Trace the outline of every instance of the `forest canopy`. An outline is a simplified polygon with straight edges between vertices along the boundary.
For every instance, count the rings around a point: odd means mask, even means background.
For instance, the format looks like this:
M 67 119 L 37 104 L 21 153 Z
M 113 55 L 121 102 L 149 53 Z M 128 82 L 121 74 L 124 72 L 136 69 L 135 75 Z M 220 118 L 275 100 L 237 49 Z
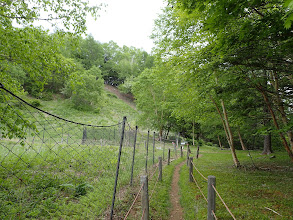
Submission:
M 167 5 L 157 22 L 152 37 L 156 44 L 155 50 L 156 60 L 164 71 L 168 71 L 168 79 L 164 78 L 164 86 L 159 87 L 161 94 L 169 94 L 159 107 L 168 106 L 161 115 L 159 130 L 167 126 L 170 121 L 177 121 L 177 129 L 183 134 L 191 138 L 200 137 L 215 143 L 225 140 L 233 151 L 236 142 L 236 148 L 245 148 L 244 141 L 251 149 L 264 147 L 263 153 L 267 154 L 273 151 L 272 146 L 283 146 L 293 162 L 293 118 L 292 113 L 293 77 L 293 35 L 290 18 L 292 11 L 292 1 L 280 1 L 276 0 L 264 1 L 221 1 L 169 0 Z M 148 109 L 149 104 L 140 102 L 137 106 Z M 152 85 L 156 85 L 158 80 L 154 78 Z M 152 115 L 156 116 L 158 111 L 154 109 Z M 234 160 L 236 166 L 238 165 L 237 156 Z M 154 104 L 159 100 L 154 98 Z M 149 119 L 155 118 L 149 114 Z M 142 96 L 138 93 L 138 97 Z

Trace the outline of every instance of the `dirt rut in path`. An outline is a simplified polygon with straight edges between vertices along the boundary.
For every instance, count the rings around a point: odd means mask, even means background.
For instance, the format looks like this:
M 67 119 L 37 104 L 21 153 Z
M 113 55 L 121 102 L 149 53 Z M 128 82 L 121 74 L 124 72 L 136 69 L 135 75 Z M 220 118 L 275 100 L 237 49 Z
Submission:
M 119 89 L 113 86 L 105 84 L 105 89 L 110 92 L 114 94 L 120 99 L 127 103 L 128 105 L 134 109 L 136 109 L 135 102 L 134 104 L 134 99 L 133 95 L 129 94 L 125 94 L 120 92 Z
M 178 186 L 179 180 L 179 176 L 180 176 L 179 172 L 181 168 L 185 163 L 185 161 L 175 167 L 172 181 L 171 188 L 171 192 L 170 196 L 171 200 L 172 208 L 170 215 L 170 220 L 183 220 L 183 210 L 180 204 L 179 185 Z

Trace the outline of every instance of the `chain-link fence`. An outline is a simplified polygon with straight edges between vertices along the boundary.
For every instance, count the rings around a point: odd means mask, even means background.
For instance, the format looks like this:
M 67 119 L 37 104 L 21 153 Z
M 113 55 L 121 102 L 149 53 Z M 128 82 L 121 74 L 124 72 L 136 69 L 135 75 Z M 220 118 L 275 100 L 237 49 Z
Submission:
M 114 206 L 116 190 L 118 194 L 117 200 L 123 191 L 124 186 L 138 180 L 138 176 L 143 172 L 147 172 L 148 168 L 157 162 L 160 155 L 166 158 L 168 145 L 157 139 L 155 134 L 139 132 L 124 121 L 110 126 L 98 126 L 78 123 L 61 118 L 33 106 L 1 86 L 0 91 L 0 142 L 0 219 L 23 219 L 27 218 L 38 219 L 67 219 L 71 218 L 80 219 L 93 219 L 102 218 Z M 171 157 L 175 157 L 175 150 L 174 150 Z

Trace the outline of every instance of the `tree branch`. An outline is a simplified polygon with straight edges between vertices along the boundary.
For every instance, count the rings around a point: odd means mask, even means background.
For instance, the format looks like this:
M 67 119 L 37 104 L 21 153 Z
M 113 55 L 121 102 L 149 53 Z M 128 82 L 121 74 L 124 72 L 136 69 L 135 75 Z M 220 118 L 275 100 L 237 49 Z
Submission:
M 263 16 L 265 15 L 260 12 L 254 7 L 252 9 L 259 15 L 262 17 L 265 17 Z
M 41 18 L 33 17 L 17 16 L 8 16 L 1 14 L 0 15 L 0 16 L 11 19 L 19 19 L 32 20 L 49 21 L 54 20 L 58 20 L 66 17 L 67 16 L 62 17 L 48 18 Z

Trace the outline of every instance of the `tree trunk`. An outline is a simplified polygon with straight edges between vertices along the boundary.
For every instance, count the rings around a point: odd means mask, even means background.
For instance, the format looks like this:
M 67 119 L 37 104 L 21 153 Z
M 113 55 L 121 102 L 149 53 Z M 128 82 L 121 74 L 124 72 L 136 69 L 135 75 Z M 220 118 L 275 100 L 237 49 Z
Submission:
M 223 149 L 220 138 L 219 137 L 218 135 L 219 146 L 221 149 L 222 150 Z
M 272 153 L 273 153 L 271 143 L 271 134 L 267 134 L 269 135 L 265 135 L 264 138 L 264 146 L 262 154 L 264 155 L 268 155 Z
M 234 164 L 236 167 L 240 167 L 240 163 L 236 155 L 236 152 L 234 146 L 232 133 L 228 122 L 227 114 L 225 108 L 223 100 L 222 103 L 221 101 L 223 110 L 224 118 L 223 117 L 216 103 L 212 97 L 210 96 L 211 99 L 214 104 L 215 105 L 218 112 L 221 118 L 225 132 L 229 146 L 230 146 L 231 151 Z M 225 118 L 225 120 L 223 119 Z
M 272 117 L 274 124 L 277 130 L 279 130 L 279 132 L 278 133 L 282 141 L 283 145 L 289 156 L 292 162 L 293 162 L 293 153 L 289 146 L 287 141 L 284 135 L 280 130 L 279 125 L 274 112 L 271 106 L 271 104 L 268 98 L 261 85 L 258 85 L 257 88 L 261 93 Z
M 165 135 L 165 139 L 167 139 L 169 134 L 170 128 L 170 127 L 169 125 L 167 131 Z
M 220 116 L 224 129 L 226 136 L 229 146 L 232 145 L 230 143 L 230 139 L 228 133 L 225 122 L 221 113 L 216 103 L 212 97 L 210 95 L 210 97 L 216 108 L 218 112 L 218 113 Z
M 264 155 L 268 155 L 272 153 L 271 138 L 271 133 L 268 133 L 268 134 L 264 136 L 264 141 L 263 150 L 262 154 Z M 263 122 L 264 126 L 268 125 L 270 121 L 269 116 L 269 110 L 265 104 L 264 109 L 264 111 L 265 115 L 264 120 Z
M 227 130 L 229 135 L 230 143 L 230 147 L 234 163 L 234 164 L 236 167 L 240 167 L 240 163 L 237 157 L 236 152 L 234 145 L 234 142 L 232 133 L 231 129 L 229 125 L 227 114 L 223 100 L 221 100 L 221 102 L 223 110 L 224 117 Z
M 275 74 L 271 74 L 272 84 L 275 90 L 276 96 L 276 104 L 278 107 L 279 113 L 280 111 L 282 121 L 285 126 L 287 126 L 289 122 L 288 118 L 285 111 L 284 106 L 283 100 L 281 98 L 279 92 L 279 84 L 278 77 L 276 72 L 273 73 Z M 288 130 L 287 133 L 288 138 L 291 148 L 292 153 L 293 151 L 293 134 L 292 130 Z
M 247 150 L 247 149 L 244 143 L 240 134 L 239 130 L 238 129 L 238 133 L 239 139 L 241 144 L 242 150 Z
M 160 129 L 159 134 L 159 141 L 162 141 L 163 135 L 163 129 Z

